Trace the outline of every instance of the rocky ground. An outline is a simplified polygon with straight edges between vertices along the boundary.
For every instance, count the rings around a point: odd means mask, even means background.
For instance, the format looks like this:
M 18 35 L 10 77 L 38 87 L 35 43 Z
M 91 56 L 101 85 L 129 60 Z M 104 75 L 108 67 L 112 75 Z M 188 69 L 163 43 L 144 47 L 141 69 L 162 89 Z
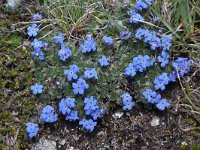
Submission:
M 192 127 L 197 123 L 191 118 L 186 114 L 175 114 L 171 112 L 157 112 L 159 111 L 150 112 L 139 107 L 134 109 L 131 113 L 127 112 L 127 113 L 122 112 L 119 110 L 115 112 L 112 116 L 108 118 L 108 121 L 102 121 L 93 133 L 86 133 L 79 127 L 74 124 L 69 123 L 64 121 L 57 124 L 56 127 L 50 127 L 50 129 L 45 128 L 49 131 L 49 134 L 44 134 L 40 141 L 33 144 L 32 150 L 73 150 L 81 150 L 85 149 L 98 150 L 106 150 L 110 149 L 114 150 L 131 149 L 135 150 L 139 149 L 146 150 L 179 149 L 184 146 L 191 146 L 191 143 L 200 143 L 200 141 L 192 137 Z

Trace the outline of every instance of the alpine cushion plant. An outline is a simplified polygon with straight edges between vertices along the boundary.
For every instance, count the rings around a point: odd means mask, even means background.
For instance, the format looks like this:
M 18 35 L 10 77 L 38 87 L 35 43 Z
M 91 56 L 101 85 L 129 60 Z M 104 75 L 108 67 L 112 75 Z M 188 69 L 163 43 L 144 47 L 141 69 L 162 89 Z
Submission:
M 57 98 L 61 99 L 58 106 L 59 112 L 64 116 L 66 121 L 78 121 L 87 132 L 92 132 L 97 124 L 97 120 L 103 117 L 107 109 L 99 102 L 103 98 L 97 94 L 105 94 L 96 86 L 110 83 L 112 87 L 115 81 L 112 80 L 120 80 L 116 76 L 112 76 L 103 83 L 101 83 L 104 79 L 103 75 L 104 71 L 109 70 L 105 73 L 115 74 L 113 73 L 116 69 L 119 77 L 124 72 L 123 78 L 125 82 L 126 79 L 137 80 L 138 78 L 138 72 L 143 75 L 146 74 L 157 67 L 161 70 L 165 70 L 163 73 L 160 73 L 153 76 L 154 80 L 151 86 L 142 92 L 145 102 L 155 105 L 156 108 L 162 111 L 169 107 L 170 105 L 167 99 L 162 98 L 161 94 L 157 93 L 159 90 L 163 91 L 170 82 L 175 82 L 178 76 L 182 76 L 190 71 L 190 60 L 187 58 L 177 58 L 172 64 L 174 70 L 166 70 L 166 66 L 170 67 L 171 63 L 170 52 L 170 48 L 172 45 L 172 35 L 165 34 L 148 29 L 142 28 L 138 28 L 135 32 L 126 28 L 117 31 L 118 38 L 111 38 L 106 35 L 114 35 L 107 32 L 100 40 L 97 35 L 87 35 L 83 42 L 77 41 L 81 43 L 78 51 L 74 54 L 74 47 L 64 39 L 64 34 L 60 32 L 55 34 L 53 45 L 58 46 L 55 50 L 56 58 L 60 57 L 51 63 L 51 59 L 47 56 L 45 61 L 44 52 L 49 55 L 49 52 L 45 51 L 48 46 L 48 43 L 38 40 L 39 38 L 35 38 L 31 43 L 33 50 L 32 54 L 36 59 L 43 60 L 39 65 L 48 64 L 54 65 L 55 61 L 60 64 L 53 66 L 53 70 L 64 70 L 64 74 L 62 72 L 62 78 L 66 77 L 68 82 L 66 83 L 67 87 L 66 91 L 60 90 L 61 94 L 53 98 Z M 139 41 L 144 44 L 144 50 L 139 50 L 122 60 L 121 63 L 117 69 L 112 65 L 116 65 L 117 59 L 112 59 L 118 51 L 122 51 L 117 44 L 119 43 L 123 46 L 131 41 L 131 37 L 134 32 L 135 42 Z M 129 23 L 133 26 L 140 26 L 140 21 L 144 23 L 144 18 L 142 15 L 142 10 L 148 9 L 152 2 L 151 0 L 137 0 L 134 8 L 130 12 L 130 18 Z M 43 123 L 52 123 L 58 120 L 58 115 L 52 106 L 48 105 L 41 110 L 40 118 Z M 131 90 L 129 91 L 118 95 L 124 111 L 131 110 L 136 105 L 132 96 Z M 31 138 L 36 136 L 39 130 L 37 124 L 33 124 L 27 123 L 26 127 L 28 135 Z M 37 36 L 39 29 L 36 24 L 34 24 L 28 27 L 28 35 L 33 37 Z M 30 87 L 34 95 L 43 92 L 43 86 L 36 83 L 36 84 Z M 42 16 L 39 14 L 35 14 L 32 20 L 41 20 Z M 54 79 L 58 74 L 58 80 L 62 80 L 57 72 L 53 77 Z M 108 51 L 108 47 L 114 45 L 112 51 Z M 86 60 L 94 54 L 91 62 Z M 105 92 L 106 97 L 111 97 L 114 95 L 109 95 Z M 94 53 L 88 54 L 86 53 L 97 51 Z M 78 53 L 80 49 L 83 54 Z M 149 49 L 146 54 L 145 49 Z M 121 57 L 123 52 L 119 53 Z M 118 84 L 118 88 L 122 85 Z M 65 70 L 62 68 L 69 68 Z M 115 42 L 114 39 L 118 39 Z M 104 47 L 103 45 L 109 45 Z M 66 65 L 65 67 L 61 65 Z M 49 73 L 50 71 L 43 76 Z

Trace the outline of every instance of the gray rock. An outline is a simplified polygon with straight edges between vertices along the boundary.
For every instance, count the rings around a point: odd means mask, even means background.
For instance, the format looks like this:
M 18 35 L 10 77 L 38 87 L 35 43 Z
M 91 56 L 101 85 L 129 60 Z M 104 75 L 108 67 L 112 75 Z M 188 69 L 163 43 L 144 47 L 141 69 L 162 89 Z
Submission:
M 117 112 L 112 115 L 114 119 L 118 119 L 122 117 L 124 113 L 122 112 Z
M 158 126 L 160 123 L 160 119 L 158 117 L 154 117 L 151 122 L 150 121 L 151 126 Z
M 44 137 L 40 139 L 39 142 L 38 142 L 32 146 L 32 150 L 56 150 L 56 142 L 52 140 L 46 139 Z

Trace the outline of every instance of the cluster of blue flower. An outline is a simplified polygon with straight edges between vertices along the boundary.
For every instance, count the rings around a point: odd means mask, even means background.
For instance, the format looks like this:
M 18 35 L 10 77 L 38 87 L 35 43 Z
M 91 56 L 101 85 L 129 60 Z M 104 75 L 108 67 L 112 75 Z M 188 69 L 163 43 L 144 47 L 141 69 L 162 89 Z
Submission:
M 64 115 L 66 120 L 73 121 L 75 121 L 79 119 L 78 115 L 78 111 L 72 109 L 75 108 L 76 104 L 75 103 L 75 98 L 66 97 L 68 98 L 66 98 L 61 100 L 59 104 L 59 111 Z
M 44 107 L 40 116 L 40 119 L 45 122 L 49 123 L 53 123 L 53 122 L 57 121 L 58 117 L 58 114 L 56 114 L 53 107 L 49 105 L 45 106 L 47 107 Z
M 108 45 L 112 45 L 114 42 L 112 38 L 107 36 L 104 36 L 103 38 L 103 42 L 107 44 Z
M 95 68 L 86 68 L 85 72 L 84 73 L 84 78 L 89 79 L 93 79 L 91 78 L 98 79 L 98 76 Z
M 128 31 L 121 31 L 120 34 L 120 39 L 123 40 L 127 40 L 132 36 L 132 32 Z
M 143 95 L 147 101 L 147 102 L 152 104 L 156 104 L 156 107 L 160 110 L 166 110 L 164 109 L 170 106 L 170 105 L 166 99 L 162 99 L 161 95 L 150 89 L 146 89 L 143 93 Z
M 36 38 L 35 38 L 33 42 L 31 44 L 33 47 L 34 51 L 32 53 L 31 51 L 32 57 L 33 55 L 36 59 L 43 60 L 45 59 L 44 54 L 42 50 L 42 48 L 46 48 L 48 47 L 48 43 L 40 41 Z M 37 25 L 38 24 L 34 24 L 30 25 L 27 29 L 27 30 L 29 37 L 36 37 L 38 35 L 39 29 Z M 42 15 L 38 13 L 36 13 L 35 15 L 34 13 L 32 20 L 40 20 L 42 19 Z
M 57 33 L 59 34 L 54 36 L 55 42 L 57 44 L 61 44 L 60 49 L 58 52 L 58 55 L 60 59 L 64 62 L 66 62 L 66 60 L 70 58 L 71 56 L 72 58 L 72 53 L 70 49 L 69 48 L 65 46 L 64 41 L 64 37 L 62 33 L 60 32 L 61 33 Z
M 154 88 L 157 90 L 159 90 L 159 89 L 163 91 L 164 90 L 166 89 L 166 85 L 168 85 L 170 80 L 167 74 L 168 73 L 162 73 L 161 75 L 157 76 L 154 80 L 154 84 L 155 84 Z
M 170 59 L 169 53 L 165 52 L 167 51 L 162 51 L 161 54 L 161 56 L 158 56 L 158 63 L 159 61 L 161 63 L 161 67 L 165 67 L 169 62 L 169 57 Z
M 82 49 L 82 53 L 87 53 L 92 51 L 96 51 L 96 43 L 93 37 L 92 36 L 88 36 L 84 42 L 84 43 L 80 45 L 81 49 Z
M 125 70 L 125 75 L 129 77 L 133 77 L 135 76 L 137 71 L 142 72 L 144 71 L 149 67 L 154 65 L 155 59 L 149 59 L 151 58 L 147 55 L 144 56 L 140 55 L 138 56 L 133 58 L 133 62 L 128 64 L 127 68 Z
M 135 102 L 132 101 L 132 98 L 130 94 L 129 93 L 125 93 L 121 95 L 123 106 L 123 110 L 131 110 L 134 105 L 135 107 Z
M 135 8 L 130 11 L 130 18 L 129 22 L 132 23 L 133 23 L 137 24 L 139 20 L 140 21 L 144 21 L 145 19 L 137 12 L 144 10 L 142 9 L 147 9 L 148 7 L 152 5 L 152 0 L 137 0 L 135 6 Z
M 79 125 L 82 125 L 83 128 L 89 132 L 91 132 L 95 129 L 94 128 L 97 124 L 98 123 L 92 120 L 93 119 L 88 119 L 88 120 L 84 118 L 80 121 L 79 120 Z
M 36 136 L 37 136 L 37 134 L 39 130 L 38 124 L 33 123 L 29 122 L 27 123 L 26 124 L 26 132 L 27 132 L 29 137 L 32 138 Z
M 84 103 L 85 105 L 84 109 L 86 112 L 86 114 L 92 116 L 94 120 L 98 120 L 96 119 L 103 117 L 104 111 L 104 109 L 99 109 L 98 103 L 96 99 L 92 96 L 89 97 L 84 99 Z
M 183 76 L 190 71 L 190 60 L 187 59 L 189 58 L 184 58 L 180 57 L 176 59 L 172 64 L 172 65 L 179 75 L 180 76 L 182 77 Z

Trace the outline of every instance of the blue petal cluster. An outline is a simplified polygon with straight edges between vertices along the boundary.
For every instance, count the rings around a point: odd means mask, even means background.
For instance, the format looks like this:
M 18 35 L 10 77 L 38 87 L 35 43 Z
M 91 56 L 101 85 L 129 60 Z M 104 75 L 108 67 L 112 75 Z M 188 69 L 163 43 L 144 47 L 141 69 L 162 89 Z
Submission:
M 89 37 L 85 40 L 83 44 L 80 45 L 81 49 L 82 49 L 82 53 L 87 53 L 92 51 L 96 51 L 96 43 L 93 37 L 89 36 L 91 37 Z
M 153 66 L 153 65 L 155 61 L 155 59 L 149 59 L 151 58 L 147 55 L 141 56 L 143 55 L 139 55 L 139 56 L 133 58 L 133 62 L 128 64 L 127 68 L 125 70 L 125 75 L 129 77 L 134 77 L 138 71 L 141 72 L 145 71 L 148 67 Z
M 97 73 L 95 68 L 86 68 L 86 69 L 84 73 L 84 78 L 89 79 L 93 79 L 91 78 L 98 79 Z
M 145 19 L 138 13 L 134 10 L 132 12 L 131 10 L 129 22 L 132 24 L 136 24 L 140 21 L 144 21 Z
M 77 74 L 79 71 L 80 70 L 78 66 L 74 65 L 70 65 L 70 69 L 68 70 L 64 70 L 64 74 L 67 75 L 68 81 L 72 81 L 73 78 L 74 80 L 78 78 L 78 75 Z
M 161 45 L 164 51 L 167 50 L 169 50 L 172 45 L 172 43 L 173 37 L 170 35 L 163 34 L 161 38 Z
M 105 67 L 109 65 L 109 61 L 104 54 L 98 61 L 99 61 L 100 65 L 100 66 Z
M 121 31 L 120 34 L 120 39 L 123 40 L 127 40 L 132 36 L 132 32 L 126 31 Z
M 162 63 L 161 64 L 161 67 L 165 67 L 169 62 L 169 57 L 170 59 L 169 53 L 168 53 L 164 51 L 162 51 L 161 56 L 158 56 L 158 62 Z
M 83 95 L 85 91 L 85 90 L 89 88 L 89 86 L 84 79 L 81 78 L 80 77 L 76 83 L 72 83 L 73 90 L 74 94 L 78 94 Z
M 121 95 L 123 106 L 123 110 L 131 110 L 134 105 L 135 107 L 135 102 L 132 101 L 132 98 L 130 94 L 129 93 L 125 93 Z
M 32 138 L 37 136 L 39 129 L 38 124 L 29 122 L 27 123 L 26 124 L 26 132 L 27 132 L 29 137 Z
M 60 103 L 59 104 L 59 111 L 64 115 L 68 114 L 72 111 L 70 110 L 75 107 L 75 98 L 72 98 L 69 97 L 61 99 Z
M 43 89 L 43 85 L 41 85 L 37 83 L 35 83 L 35 84 L 31 86 L 31 89 L 34 95 L 41 93 L 42 93 Z
M 40 20 L 42 19 L 42 15 L 39 13 L 35 13 L 34 15 L 33 13 L 32 19 L 33 21 Z
M 49 123 L 53 123 L 53 122 L 57 121 L 58 117 L 58 115 L 54 112 L 54 108 L 52 106 L 48 105 L 45 107 L 44 107 L 40 116 L 40 119 L 45 122 Z
M 66 62 L 66 60 L 72 57 L 72 53 L 70 49 L 67 47 L 65 47 L 64 43 L 63 45 L 62 43 L 61 48 L 58 52 L 58 55 L 60 59 L 64 62 Z
M 156 104 L 156 107 L 160 110 L 166 110 L 164 109 L 170 106 L 170 105 L 166 99 L 162 99 L 161 95 L 150 89 L 146 89 L 143 93 L 143 95 L 147 101 L 147 102 L 152 104 Z
M 35 38 L 33 42 L 32 41 L 31 46 L 32 46 L 34 50 L 35 51 L 31 52 L 32 56 L 34 56 L 34 57 L 39 59 L 40 60 L 44 60 L 45 59 L 44 54 L 42 50 L 43 46 L 45 49 L 48 45 L 48 43 L 43 42 L 39 40 L 36 38 Z
M 56 34 L 54 37 L 55 41 L 55 43 L 58 43 L 63 44 L 64 40 L 64 37 L 62 33 L 60 31 L 57 36 Z
M 176 71 L 179 75 L 180 76 L 182 77 L 183 76 L 186 74 L 190 71 L 190 63 L 191 63 L 189 59 L 187 58 L 178 57 L 172 64 L 172 65 Z
M 84 118 L 80 121 L 79 120 L 79 125 L 82 125 L 83 128 L 89 132 L 91 132 L 95 129 L 94 128 L 97 124 L 97 122 L 96 122 L 91 119 L 88 120 Z
M 33 24 L 27 28 L 28 32 L 28 34 L 30 37 L 33 36 L 35 37 L 35 35 L 36 37 L 39 31 L 39 27 L 38 29 L 37 24 Z
M 93 117 L 93 120 L 97 120 L 98 118 L 102 118 L 104 113 L 104 109 L 99 109 L 98 103 L 96 99 L 92 96 L 89 97 L 84 99 L 84 103 L 85 105 L 84 110 L 85 110 L 87 115 L 89 115 Z
M 103 42 L 109 45 L 112 45 L 114 42 L 112 38 L 107 36 L 104 36 L 103 38 Z
M 162 73 L 161 75 L 157 76 L 154 80 L 154 87 L 156 90 L 160 90 L 159 89 L 163 91 L 164 90 L 166 89 L 166 85 L 168 85 L 170 80 L 167 74 L 168 73 Z

